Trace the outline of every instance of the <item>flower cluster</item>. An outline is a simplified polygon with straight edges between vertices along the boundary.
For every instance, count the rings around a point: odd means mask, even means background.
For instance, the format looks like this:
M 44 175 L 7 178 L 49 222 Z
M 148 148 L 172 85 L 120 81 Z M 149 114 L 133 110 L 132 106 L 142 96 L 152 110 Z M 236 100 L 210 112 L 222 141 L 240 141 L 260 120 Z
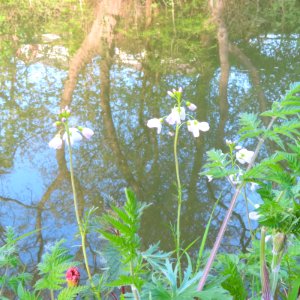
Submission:
M 54 125 L 58 127 L 62 127 L 62 129 L 52 138 L 48 144 L 50 148 L 57 149 L 61 149 L 63 144 L 63 140 L 68 146 L 69 144 L 69 140 L 72 147 L 75 142 L 77 142 L 81 141 L 84 136 L 86 139 L 90 139 L 93 136 L 94 132 L 92 129 L 85 127 L 77 126 L 79 127 L 73 127 L 69 128 L 68 124 L 68 120 L 71 114 L 70 110 L 67 106 L 59 112 L 58 117 L 59 120 L 54 123 Z M 63 129 L 64 131 L 63 136 L 61 133 Z M 69 139 L 68 137 L 69 134 Z
M 68 269 L 66 273 L 66 280 L 69 288 L 70 287 L 75 287 L 79 285 L 80 277 L 80 273 L 77 267 L 72 267 Z
M 184 102 L 190 111 L 194 111 L 197 109 L 196 105 L 188 101 L 182 101 L 182 87 L 177 90 L 173 89 L 173 91 L 167 91 L 168 95 L 175 99 L 177 103 L 172 109 L 170 114 L 164 117 L 160 118 L 153 118 L 147 121 L 147 126 L 150 128 L 156 128 L 158 134 L 161 132 L 164 119 L 170 125 L 180 125 L 184 121 L 185 121 L 187 117 L 189 118 L 186 122 L 188 131 L 192 133 L 194 137 L 200 137 L 200 131 L 204 132 L 209 130 L 209 124 L 206 122 L 200 122 L 194 119 L 188 114 L 187 114 L 184 106 L 182 106 Z

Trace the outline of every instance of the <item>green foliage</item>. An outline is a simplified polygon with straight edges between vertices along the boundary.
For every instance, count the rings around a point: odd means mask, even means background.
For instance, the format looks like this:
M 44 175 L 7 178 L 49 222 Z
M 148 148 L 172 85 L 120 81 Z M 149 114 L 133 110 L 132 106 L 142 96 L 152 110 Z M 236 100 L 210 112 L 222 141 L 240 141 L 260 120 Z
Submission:
M 65 274 L 68 268 L 79 264 L 72 261 L 72 256 L 69 254 L 67 249 L 62 246 L 64 240 L 61 240 L 53 245 L 47 252 L 43 255 L 42 260 L 38 265 L 39 274 L 42 278 L 37 281 L 35 285 L 35 289 L 38 290 L 48 289 L 53 290 L 60 290 L 62 286 L 66 282 L 65 278 Z
M 102 217 L 102 223 L 105 229 L 100 230 L 101 234 L 121 253 L 123 263 L 125 264 L 134 259 L 139 255 L 137 253 L 140 246 L 140 239 L 138 235 L 138 231 L 140 227 L 140 219 L 143 211 L 148 205 L 142 205 L 138 203 L 133 192 L 128 189 L 125 190 L 126 198 L 126 202 L 122 210 L 116 206 L 112 206 L 112 214 L 107 214 Z
M 17 291 L 17 294 L 20 300 L 39 300 L 43 299 L 41 297 L 37 296 L 33 293 L 32 293 L 24 288 L 22 285 L 23 284 L 19 284 Z
M 140 288 L 143 283 L 143 281 L 139 275 L 142 271 L 142 257 L 140 253 L 140 238 L 138 234 L 142 212 L 148 206 L 138 203 L 134 194 L 131 190 L 125 188 L 126 201 L 123 208 L 119 208 L 115 206 L 112 206 L 112 210 L 110 214 L 106 214 L 102 216 L 101 221 L 103 227 L 104 228 L 98 231 L 108 240 L 110 245 L 106 249 L 106 257 L 110 257 L 108 262 L 114 262 L 113 255 L 115 255 L 115 250 L 117 250 L 119 255 L 114 257 L 121 258 L 119 263 L 115 265 L 120 275 L 116 278 L 112 274 L 112 269 L 109 268 L 107 273 L 106 278 L 112 280 L 112 281 L 106 284 L 109 286 L 134 285 Z M 120 262 L 123 264 L 123 268 L 121 268 Z
M 244 281 L 242 277 L 240 268 L 241 264 L 240 259 L 235 255 L 225 254 L 227 255 L 222 255 L 218 256 L 218 259 L 222 266 L 220 273 L 221 274 L 226 278 L 221 284 L 223 288 L 230 292 L 230 293 L 233 297 L 234 300 L 245 299 L 246 299 L 247 295 L 247 291 L 245 290 L 245 286 Z
M 64 288 L 59 294 L 57 300 L 71 300 L 76 298 L 77 296 L 85 291 L 86 291 L 87 287 L 85 286 L 80 286 L 76 287 Z
M 200 173 L 200 175 L 210 175 L 214 177 L 212 178 L 222 178 L 237 173 L 238 169 L 232 166 L 232 161 L 229 155 L 228 154 L 224 154 L 221 150 L 212 149 L 207 152 L 208 159 L 207 157 L 208 162 L 202 167 L 207 171 L 205 171 Z
M 17 294 L 18 286 L 21 284 L 25 284 L 29 282 L 32 277 L 30 274 L 23 271 L 18 271 L 21 266 L 21 261 L 19 260 L 17 246 L 16 244 L 18 239 L 15 234 L 13 228 L 7 226 L 5 234 L 5 241 L 4 245 L 0 249 L 0 268 L 5 271 L 0 273 L 0 286 L 1 290 L 8 289 L 13 291 Z

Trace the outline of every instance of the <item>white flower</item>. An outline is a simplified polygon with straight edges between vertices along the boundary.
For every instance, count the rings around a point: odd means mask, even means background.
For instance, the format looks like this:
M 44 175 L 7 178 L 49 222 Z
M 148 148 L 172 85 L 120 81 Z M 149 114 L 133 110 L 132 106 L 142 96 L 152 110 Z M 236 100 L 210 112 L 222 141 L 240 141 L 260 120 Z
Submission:
M 89 139 L 94 135 L 94 131 L 92 129 L 88 128 L 83 128 L 81 131 L 82 135 L 86 138 Z
M 197 109 L 197 106 L 194 104 L 190 102 L 187 102 L 186 104 L 189 110 L 194 111 Z
M 247 149 L 243 148 L 239 150 L 236 154 L 236 158 L 241 164 L 248 163 L 248 165 L 251 161 L 254 154 L 254 152 L 252 151 L 248 151 Z
M 237 150 L 241 150 L 242 148 L 243 147 L 238 145 L 234 148 Z
M 249 214 L 249 219 L 256 221 L 260 218 L 260 215 L 255 211 L 251 212 Z
M 230 140 L 226 139 L 225 143 L 226 141 L 226 145 L 229 145 L 227 146 L 234 144 L 234 142 Z
M 213 176 L 211 175 L 206 175 L 206 176 L 208 180 L 208 182 L 211 182 L 213 180 Z
M 209 130 L 209 124 L 206 122 L 199 122 L 196 120 L 192 120 L 187 122 L 188 131 L 193 133 L 194 138 L 195 137 L 199 137 L 200 133 L 199 131 L 203 131 L 204 132 Z
M 70 136 L 70 142 L 71 146 L 76 142 L 81 141 L 82 139 L 82 135 L 81 135 L 79 130 L 76 128 L 69 128 Z M 65 132 L 63 136 L 63 140 L 69 145 L 68 140 L 67 132 Z
M 255 192 L 259 185 L 257 183 L 253 182 L 251 182 L 250 189 L 252 192 Z
M 185 120 L 185 111 L 184 107 L 174 107 L 171 112 L 166 118 L 166 122 L 170 124 L 170 125 L 179 124 L 181 123 L 181 120 Z
M 172 97 L 174 96 L 173 92 L 169 91 L 167 91 L 167 94 Z
M 229 174 L 229 178 L 230 182 L 234 185 L 237 185 L 241 183 L 240 176 L 240 174 L 234 175 L 236 174 L 231 174 L 230 176 Z
M 272 236 L 273 235 L 266 235 L 265 238 L 265 243 L 266 243 L 271 240 Z
M 52 138 L 48 144 L 50 148 L 57 149 L 61 149 L 62 147 L 63 142 L 60 135 L 58 134 L 53 138 Z
M 159 134 L 161 131 L 162 126 L 161 119 L 157 118 L 153 118 L 153 119 L 148 120 L 147 125 L 150 128 L 157 128 L 157 133 Z

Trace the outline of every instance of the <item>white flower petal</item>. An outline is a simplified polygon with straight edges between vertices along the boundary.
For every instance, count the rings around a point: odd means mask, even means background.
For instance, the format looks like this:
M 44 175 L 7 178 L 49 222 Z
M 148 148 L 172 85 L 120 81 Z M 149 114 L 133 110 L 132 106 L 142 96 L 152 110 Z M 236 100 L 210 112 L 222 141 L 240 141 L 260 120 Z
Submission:
M 249 219 L 256 221 L 260 218 L 260 215 L 255 211 L 251 212 L 249 214 Z
M 94 131 L 92 129 L 88 128 L 83 128 L 81 132 L 84 137 L 88 139 L 89 139 L 94 135 Z
M 161 119 L 155 118 L 148 120 L 147 125 L 150 128 L 157 128 L 157 133 L 159 134 L 161 132 L 162 126 Z
M 48 144 L 50 148 L 56 149 L 60 149 L 62 148 L 62 144 L 63 142 L 59 134 L 56 134 L 58 135 L 54 135 L 56 136 L 50 140 Z
M 254 154 L 254 152 L 252 151 L 247 150 L 246 148 L 243 148 L 239 150 L 236 154 L 236 159 L 242 164 L 248 163 L 248 165 L 251 161 Z
M 76 142 L 80 141 L 82 140 L 82 136 L 77 128 L 69 128 L 70 136 L 70 142 L 71 146 Z M 68 144 L 66 145 L 69 145 L 68 140 L 67 133 L 65 132 L 63 136 L 63 140 Z
M 198 125 L 199 130 L 203 131 L 204 132 L 208 131 L 210 128 L 208 123 L 206 122 L 199 122 Z
M 196 105 L 192 103 L 188 103 L 187 107 L 188 107 L 189 110 L 194 111 L 198 108 L 197 107 Z

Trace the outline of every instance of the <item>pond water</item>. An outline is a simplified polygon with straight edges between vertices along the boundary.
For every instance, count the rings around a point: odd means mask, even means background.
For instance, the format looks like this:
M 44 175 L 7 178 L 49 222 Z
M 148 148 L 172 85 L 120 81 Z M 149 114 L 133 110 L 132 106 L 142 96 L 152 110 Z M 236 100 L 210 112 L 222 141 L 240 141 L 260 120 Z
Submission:
M 177 204 L 172 129 L 165 122 L 161 135 L 146 126 L 148 119 L 169 114 L 173 104 L 166 91 L 182 86 L 184 98 L 199 107 L 193 114 L 199 121 L 207 121 L 211 129 L 196 139 L 183 126 L 179 141 L 180 174 L 183 186 L 182 236 L 184 247 L 203 234 L 214 204 L 220 198 L 208 239 L 208 245 L 212 245 L 229 202 L 232 190 L 229 184 L 199 176 L 206 159 L 206 151 L 212 148 L 219 148 L 226 152 L 226 139 L 238 140 L 238 116 L 240 112 L 261 112 L 267 109 L 273 101 L 280 99 L 291 83 L 300 80 L 299 19 L 295 17 L 296 12 L 288 6 L 287 15 L 276 18 L 278 10 L 265 4 L 258 10 L 250 6 L 244 10 L 238 6 L 225 9 L 220 22 L 216 22 L 203 1 L 180 2 L 173 21 L 171 9 L 147 0 L 146 7 L 135 1 L 115 0 L 80 5 L 79 1 L 69 1 L 67 5 L 54 1 L 47 7 L 24 0 L 17 6 L 11 1 L 1 5 L 0 32 L 0 110 L 0 195 L 1 231 L 2 239 L 5 226 L 13 226 L 20 235 L 38 228 L 40 231 L 23 241 L 24 259 L 39 261 L 48 244 L 63 237 L 71 247 L 79 243 L 74 236 L 77 230 L 72 198 L 67 149 L 53 150 L 47 144 L 57 131 L 52 125 L 59 109 L 68 105 L 72 111 L 72 124 L 90 127 L 96 132 L 90 141 L 84 141 L 74 147 L 74 164 L 81 211 L 96 207 L 99 215 L 113 203 L 120 205 L 124 202 L 124 187 L 132 187 L 140 201 L 152 204 L 144 213 L 140 232 L 144 246 L 161 241 L 161 248 L 171 250 L 174 245 L 170 225 L 176 222 Z M 239 200 L 222 245 L 232 250 L 245 250 L 250 240 L 244 200 Z M 89 239 L 91 253 L 101 249 L 101 240 L 92 235 Z M 255 140 L 243 145 L 252 151 L 255 146 Z M 248 196 L 256 201 L 256 194 L 249 192 Z M 76 246 L 73 251 L 81 255 Z

